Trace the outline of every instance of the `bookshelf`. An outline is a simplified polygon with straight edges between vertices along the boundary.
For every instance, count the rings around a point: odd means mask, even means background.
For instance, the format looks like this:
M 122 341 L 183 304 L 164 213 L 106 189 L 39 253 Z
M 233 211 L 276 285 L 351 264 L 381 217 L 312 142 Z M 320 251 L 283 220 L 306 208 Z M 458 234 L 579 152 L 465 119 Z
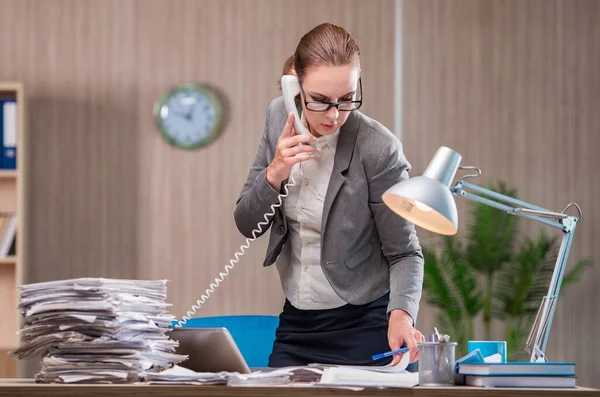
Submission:
M 24 210 L 25 185 L 24 180 L 24 160 L 25 120 L 24 116 L 25 102 L 23 84 L 16 82 L 0 82 L 0 112 L 6 116 L 5 107 L 6 100 L 16 100 L 16 110 L 15 114 L 17 136 L 16 167 L 9 170 L 4 163 L 4 137 L 0 137 L 0 182 L 0 247 L 6 237 L 8 221 L 12 215 L 16 215 L 16 232 L 13 239 L 9 238 L 6 242 L 10 241 L 10 251 L 5 253 L 0 249 L 0 378 L 18 377 L 18 363 L 8 356 L 8 351 L 18 346 L 20 340 L 16 334 L 20 327 L 21 320 L 20 314 L 16 308 L 18 300 L 18 285 L 22 284 L 23 276 L 24 239 L 23 226 L 26 224 Z M 5 132 L 4 117 L 0 117 L 0 131 Z

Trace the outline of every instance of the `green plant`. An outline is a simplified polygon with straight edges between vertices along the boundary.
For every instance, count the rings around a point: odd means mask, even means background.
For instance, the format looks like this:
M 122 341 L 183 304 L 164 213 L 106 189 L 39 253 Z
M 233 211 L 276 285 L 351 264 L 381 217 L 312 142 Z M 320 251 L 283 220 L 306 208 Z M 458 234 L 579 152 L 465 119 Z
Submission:
M 435 323 L 443 332 L 451 335 L 458 344 L 456 353 L 458 358 L 466 353 L 467 341 L 475 339 L 474 330 L 479 318 L 483 320 L 484 340 L 492 340 L 492 321 L 502 321 L 505 326 L 505 338 L 508 348 L 508 359 L 512 361 L 526 359 L 523 348 L 539 306 L 548 289 L 559 247 L 559 237 L 550 237 L 543 231 L 535 238 L 519 235 L 519 222 L 523 219 L 483 204 L 475 203 L 470 206 L 471 219 L 464 239 L 458 236 L 443 236 L 441 247 L 423 247 L 425 259 L 424 286 L 424 299 L 439 310 Z M 591 265 L 591 261 L 584 259 L 576 263 L 565 275 L 561 286 L 561 290 L 578 280 L 585 269 Z M 507 188 L 501 181 L 497 186 L 489 185 L 490 190 L 516 198 L 516 190 Z

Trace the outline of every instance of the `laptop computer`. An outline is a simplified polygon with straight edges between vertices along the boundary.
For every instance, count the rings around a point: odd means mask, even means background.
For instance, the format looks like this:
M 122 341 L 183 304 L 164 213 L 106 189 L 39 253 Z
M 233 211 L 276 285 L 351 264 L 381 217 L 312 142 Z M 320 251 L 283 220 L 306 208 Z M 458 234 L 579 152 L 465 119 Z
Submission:
M 178 365 L 197 372 L 219 372 L 223 371 L 232 372 L 238 372 L 244 374 L 252 373 L 230 333 L 226 328 L 184 328 L 174 328 L 167 334 L 170 338 L 179 342 L 179 346 L 176 350 L 176 354 L 183 354 L 188 356 L 189 358 Z

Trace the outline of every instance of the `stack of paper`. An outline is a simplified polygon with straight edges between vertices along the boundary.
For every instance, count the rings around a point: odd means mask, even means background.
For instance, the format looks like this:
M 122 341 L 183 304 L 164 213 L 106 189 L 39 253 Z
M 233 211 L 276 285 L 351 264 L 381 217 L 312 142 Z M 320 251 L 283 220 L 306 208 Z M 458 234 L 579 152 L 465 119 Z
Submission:
M 121 280 L 94 278 L 77 279 L 22 285 L 19 307 L 25 319 L 20 334 L 22 342 L 20 347 L 10 352 L 13 357 L 19 359 L 30 356 L 42 356 L 42 369 L 36 376 L 36 381 L 65 383 L 82 382 L 122 383 L 140 381 L 147 373 L 158 372 L 186 359 L 183 355 L 175 354 L 176 342 L 168 337 L 169 326 L 174 318 L 166 313 L 166 281 Z
M 230 373 L 225 372 L 215 373 L 199 373 L 186 368 L 175 365 L 173 368 L 167 369 L 159 373 L 153 373 L 147 372 L 144 377 L 144 380 L 149 384 L 183 384 L 206 385 L 213 385 L 218 384 L 223 385 L 227 384 Z
M 320 385 L 341 386 L 380 387 L 413 388 L 419 383 L 418 373 L 411 373 L 406 370 L 409 363 L 409 354 L 404 354 L 399 363 L 393 367 L 391 364 L 384 366 L 355 366 L 333 365 L 323 366 L 323 374 L 319 383 Z
M 229 373 L 228 386 L 272 386 L 297 385 L 314 385 L 319 381 L 323 373 L 322 369 L 314 367 L 298 366 L 291 366 L 274 369 L 268 368 L 262 370 L 258 370 L 249 374 Z
M 406 371 L 382 371 L 364 368 L 354 368 L 351 366 L 339 366 L 326 368 L 319 383 L 322 385 L 341 386 L 381 387 L 412 388 L 418 384 L 418 373 L 413 373 Z

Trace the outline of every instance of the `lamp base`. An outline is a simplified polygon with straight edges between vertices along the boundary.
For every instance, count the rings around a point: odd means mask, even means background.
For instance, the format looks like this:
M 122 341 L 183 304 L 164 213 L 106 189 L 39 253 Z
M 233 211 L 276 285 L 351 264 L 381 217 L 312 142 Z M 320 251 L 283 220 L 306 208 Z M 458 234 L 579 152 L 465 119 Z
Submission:
M 544 353 L 536 346 L 535 346 L 531 354 L 530 362 L 548 362 L 548 360 Z

